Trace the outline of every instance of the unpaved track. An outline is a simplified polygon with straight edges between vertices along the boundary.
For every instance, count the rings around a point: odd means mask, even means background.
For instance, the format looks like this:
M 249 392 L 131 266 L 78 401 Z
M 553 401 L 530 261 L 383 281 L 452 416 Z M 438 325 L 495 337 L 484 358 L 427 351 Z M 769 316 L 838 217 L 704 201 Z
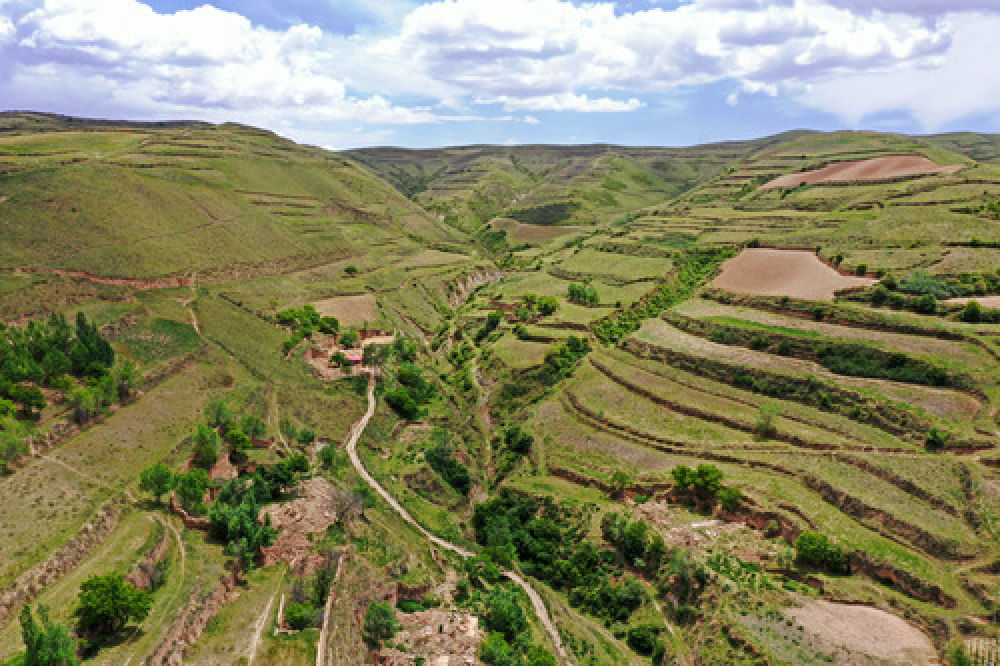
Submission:
M 464 557 L 474 556 L 473 552 L 435 536 L 418 523 L 367 471 L 361 461 L 356 449 L 357 443 L 374 412 L 376 407 L 374 374 L 369 373 L 368 400 L 368 407 L 364 415 L 352 426 L 346 446 L 348 454 L 354 467 L 367 484 L 374 490 L 407 522 L 434 544 L 443 549 L 452 551 Z M 562 664 L 571 664 L 561 640 L 560 636 L 550 617 L 541 597 L 527 581 L 514 571 L 507 570 L 502 573 L 523 589 L 530 599 L 536 614 L 545 629 L 549 634 Z
M 252 641 L 251 642 L 246 656 L 247 656 L 249 666 L 254 664 L 267 620 L 275 598 L 278 593 L 277 585 L 275 590 L 262 613 L 257 620 Z

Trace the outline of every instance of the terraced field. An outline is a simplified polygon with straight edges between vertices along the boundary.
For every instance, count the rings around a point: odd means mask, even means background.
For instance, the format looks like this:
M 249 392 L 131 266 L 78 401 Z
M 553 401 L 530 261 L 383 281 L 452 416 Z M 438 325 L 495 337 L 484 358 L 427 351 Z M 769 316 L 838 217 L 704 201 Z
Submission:
M 297 145 L 267 132 L 236 125 L 93 123 L 42 115 L 0 114 L 0 213 L 8 231 L 0 241 L 0 275 L 0 316 L 17 330 L 50 315 L 84 313 L 122 361 L 135 362 L 137 392 L 72 426 L 97 378 L 41 378 L 45 407 L 0 418 L 1 444 L 30 435 L 30 456 L 11 456 L 0 493 L 0 664 L 20 664 L 19 607 L 46 603 L 68 628 L 79 588 L 93 574 L 133 572 L 161 539 L 166 581 L 152 592 L 149 616 L 87 656 L 87 663 L 300 663 L 358 664 L 377 653 L 412 663 L 484 657 L 485 636 L 516 622 L 520 634 L 502 639 L 519 661 L 546 652 L 570 664 L 673 663 L 908 663 L 876 641 L 891 631 L 932 663 L 958 646 L 993 645 L 1000 637 L 1000 317 L 999 153 L 995 137 L 802 132 L 688 149 L 529 146 L 330 152 Z M 285 515 L 276 563 L 259 554 L 244 571 L 240 545 L 220 538 L 228 475 L 254 485 L 294 461 L 293 478 L 262 504 Z M 222 418 L 230 410 L 205 503 L 209 533 L 139 490 L 139 472 L 158 461 L 179 474 L 197 463 L 201 423 Z M 312 372 L 320 351 L 373 331 L 394 341 L 372 354 L 371 367 Z M 352 431 L 361 465 L 438 542 L 430 541 L 372 491 L 341 449 Z M 381 599 L 407 627 L 403 638 L 374 643 L 364 616 Z M 539 614 L 519 587 L 504 588 L 500 570 L 516 572 L 546 603 Z M 901 157 L 923 168 L 901 173 L 864 171 Z M 369 371 L 377 378 L 371 419 L 353 426 L 365 407 Z M 439 548 L 442 539 L 475 554 L 469 560 Z M 808 176 L 830 167 L 851 179 Z

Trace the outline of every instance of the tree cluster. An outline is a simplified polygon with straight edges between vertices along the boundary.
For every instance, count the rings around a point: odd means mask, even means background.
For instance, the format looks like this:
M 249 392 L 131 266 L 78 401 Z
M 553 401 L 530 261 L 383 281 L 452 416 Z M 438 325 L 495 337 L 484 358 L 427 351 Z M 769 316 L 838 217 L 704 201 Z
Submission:
M 597 290 L 592 284 L 571 283 L 568 287 L 568 300 L 573 303 L 588 306 L 594 306 L 599 304 L 599 296 Z
M 340 323 L 335 317 L 323 316 L 318 313 L 313 305 L 307 304 L 299 308 L 291 308 L 279 312 L 274 316 L 277 322 L 292 329 L 293 333 L 283 344 L 283 348 L 287 352 L 297 346 L 303 339 L 310 338 L 317 332 L 330 335 L 336 335 L 340 329 Z
M 844 550 L 838 545 L 829 540 L 826 536 L 815 532 L 805 531 L 799 535 L 795 542 L 796 559 L 800 564 L 825 570 L 835 574 L 844 574 L 849 572 L 848 557 Z

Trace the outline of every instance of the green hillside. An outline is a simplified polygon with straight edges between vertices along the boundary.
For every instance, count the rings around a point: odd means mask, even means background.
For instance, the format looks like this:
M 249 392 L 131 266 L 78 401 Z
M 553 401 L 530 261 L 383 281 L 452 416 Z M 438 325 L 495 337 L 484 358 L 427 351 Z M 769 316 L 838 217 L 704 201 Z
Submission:
M 0 415 L 0 665 L 22 664 L 21 605 L 48 605 L 53 621 L 82 636 L 73 614 L 81 588 L 95 575 L 149 573 L 149 613 L 91 645 L 82 663 L 311 664 L 354 666 L 376 657 L 390 663 L 624 664 L 941 664 L 960 651 L 982 666 L 1000 650 L 1000 172 L 993 136 L 958 134 L 918 137 L 872 132 L 790 132 L 757 140 L 681 148 L 597 146 L 469 146 L 424 151 L 380 147 L 333 154 L 242 125 L 92 121 L 41 114 L 0 114 L 0 227 Z M 863 176 L 784 187 L 766 186 L 776 177 L 855 165 Z M 853 163 L 899 156 L 936 170 L 883 177 Z M 186 517 L 148 480 L 157 462 L 175 482 Z
M 329 152 L 296 144 L 272 133 L 236 125 L 59 122 L 59 118 L 5 113 L 0 118 L 0 205 L 5 231 L 0 242 L 0 263 L 9 267 L 82 271 L 100 276 L 153 279 L 196 273 L 209 278 L 213 275 L 271 273 L 365 255 L 380 247 L 412 252 L 421 243 L 461 244 L 463 237 L 439 223 L 364 169 Z

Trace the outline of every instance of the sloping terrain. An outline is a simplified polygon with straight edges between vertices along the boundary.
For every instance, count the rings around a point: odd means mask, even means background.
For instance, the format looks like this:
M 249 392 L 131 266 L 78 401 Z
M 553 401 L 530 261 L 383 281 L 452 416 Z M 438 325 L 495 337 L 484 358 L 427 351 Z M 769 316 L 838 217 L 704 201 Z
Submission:
M 943 663 L 951 651 L 995 646 L 1000 605 L 1000 314 L 989 306 L 1000 293 L 1000 167 L 993 163 L 995 137 L 959 134 L 917 138 L 869 132 L 792 132 L 759 140 L 685 148 L 475 146 L 423 151 L 377 148 L 333 154 L 238 125 L 89 121 L 38 114 L 4 114 L 0 124 L 0 264 L 0 308 L 8 339 L 39 353 L 0 366 L 29 405 L 0 419 L 0 555 L 0 663 L 19 663 L 21 605 L 47 603 L 56 622 L 79 632 L 72 615 L 82 583 L 97 573 L 163 573 L 146 617 L 93 648 L 85 663 L 219 663 L 298 664 L 439 663 L 449 658 L 520 664 Z M 81 311 L 116 353 L 107 379 L 59 371 L 59 358 L 31 347 L 47 315 Z M 916 155 L 948 170 L 765 188 L 765 183 L 834 165 Z M 206 495 L 159 501 L 138 475 L 157 461 L 178 475 L 202 465 L 213 475 Z M 283 531 L 248 554 L 265 514 Z M 404 628 L 380 637 L 373 608 Z M 111 381 L 116 398 L 88 404 Z M 46 405 L 30 408 L 30 388 L 38 387 Z

